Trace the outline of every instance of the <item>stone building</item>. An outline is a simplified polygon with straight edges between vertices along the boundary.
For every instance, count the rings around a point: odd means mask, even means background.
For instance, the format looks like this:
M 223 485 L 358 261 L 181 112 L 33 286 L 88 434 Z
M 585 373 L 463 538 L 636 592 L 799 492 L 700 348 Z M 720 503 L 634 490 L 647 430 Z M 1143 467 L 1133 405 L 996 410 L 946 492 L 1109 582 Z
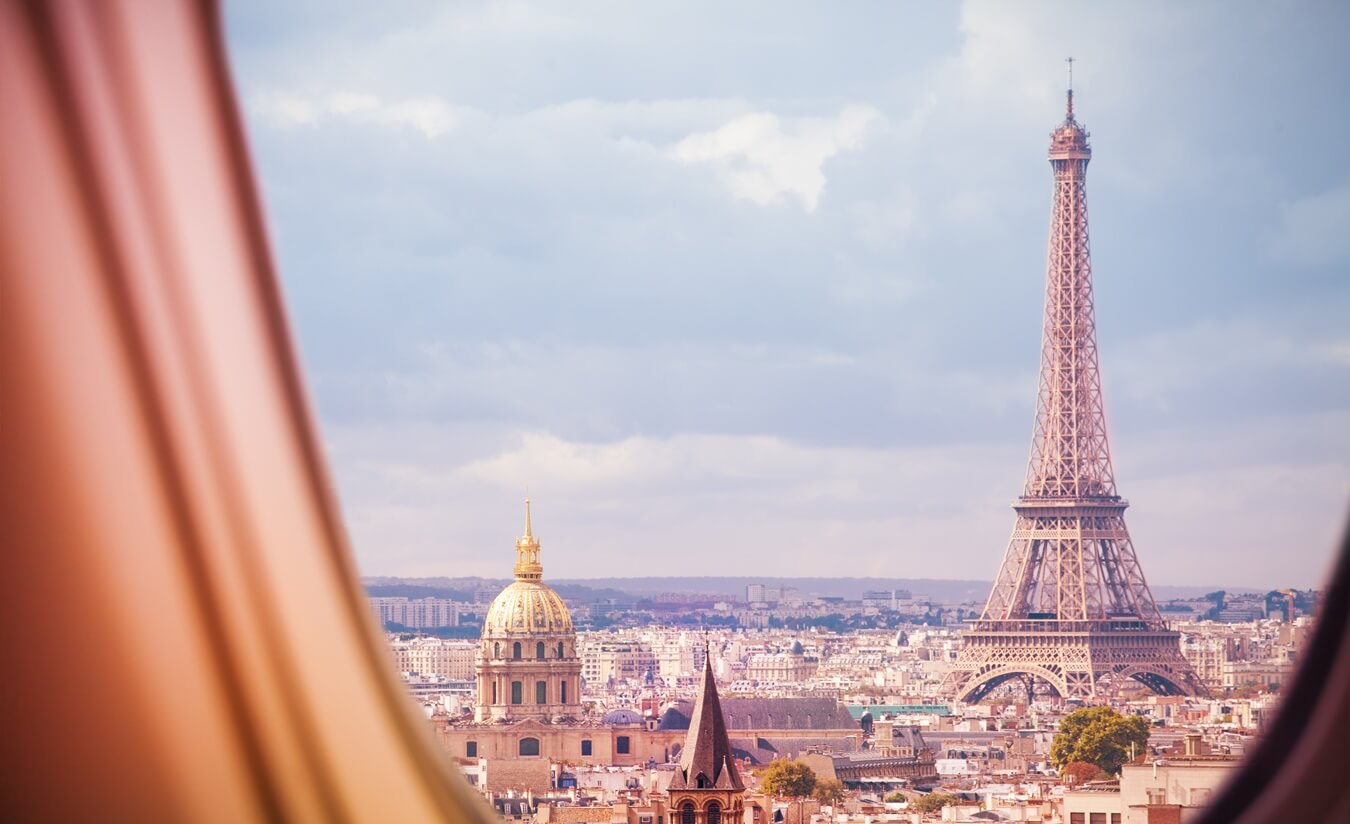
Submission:
M 671 824 L 737 824 L 744 819 L 744 784 L 739 774 L 726 727 L 711 666 L 705 666 L 701 689 L 694 706 L 691 721 L 679 761 L 667 790 Z
M 539 559 L 540 543 L 531 532 L 530 501 L 526 501 L 525 533 L 516 542 L 515 580 L 496 597 L 486 612 L 477 658 L 477 721 L 505 722 L 526 719 L 559 720 L 580 715 L 580 663 L 575 632 L 568 608 L 555 591 L 542 582 L 542 566 Z

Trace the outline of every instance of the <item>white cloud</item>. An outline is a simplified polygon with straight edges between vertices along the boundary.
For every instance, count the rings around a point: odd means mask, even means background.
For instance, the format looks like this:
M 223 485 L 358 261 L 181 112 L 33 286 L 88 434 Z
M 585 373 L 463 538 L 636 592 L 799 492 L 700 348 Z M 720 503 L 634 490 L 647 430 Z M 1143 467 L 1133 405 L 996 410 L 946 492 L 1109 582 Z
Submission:
M 851 105 L 829 118 L 781 118 L 767 111 L 742 115 L 712 131 L 690 134 L 670 148 L 670 156 L 684 165 L 711 164 L 734 196 L 763 205 L 784 197 L 798 199 L 804 211 L 814 212 L 826 183 L 824 162 L 840 152 L 860 148 L 867 131 L 883 116 L 871 106 Z
M 311 95 L 274 90 L 253 95 L 250 106 L 256 114 L 277 126 L 287 128 L 315 125 L 327 117 L 380 125 L 391 128 L 413 128 L 430 140 L 446 134 L 457 128 L 472 111 L 431 97 L 384 101 L 376 95 L 345 91 Z
M 1222 321 L 1207 319 L 1193 325 L 1169 329 L 1129 341 L 1116 353 L 1107 355 L 1106 375 L 1122 392 L 1122 396 L 1155 409 L 1169 410 L 1174 396 L 1218 378 L 1225 384 L 1232 375 L 1249 376 L 1255 370 L 1266 374 L 1321 367 L 1341 368 L 1350 364 L 1350 347 L 1339 333 L 1332 337 L 1321 337 L 1307 328 L 1300 337 L 1262 317 L 1231 317 Z M 1317 321 L 1305 319 L 1305 324 L 1311 326 Z
M 1014 517 L 1007 506 L 1019 488 L 1025 443 L 971 443 L 950 447 L 855 448 L 807 445 L 776 436 L 680 435 L 591 442 L 569 439 L 545 430 L 428 425 L 376 425 L 326 427 L 358 553 L 368 569 L 384 574 L 505 576 L 526 487 L 536 502 L 536 527 L 544 538 L 549 576 L 669 574 L 668 558 L 730 574 L 754 574 L 770 558 L 783 575 L 821 574 L 820 557 L 846 558 L 850 574 L 992 578 Z M 1302 586 L 1316 585 L 1331 551 L 1350 483 L 1350 467 L 1344 460 L 1346 414 L 1280 421 L 1281 442 L 1270 442 L 1267 426 L 1221 427 L 1204 437 L 1183 429 L 1130 439 L 1118 467 L 1123 492 L 1134 504 L 1128 518 L 1148 579 L 1153 583 L 1257 584 L 1266 580 Z M 1324 459 L 1295 463 L 1281 458 L 1317 439 L 1326 445 Z M 1237 533 L 1215 531 L 1214 525 L 1238 517 L 1246 526 Z
M 1331 190 L 1282 204 L 1280 208 L 1280 224 L 1267 250 L 1271 258 L 1309 266 L 1327 265 L 1350 262 L 1350 183 L 1345 183 Z

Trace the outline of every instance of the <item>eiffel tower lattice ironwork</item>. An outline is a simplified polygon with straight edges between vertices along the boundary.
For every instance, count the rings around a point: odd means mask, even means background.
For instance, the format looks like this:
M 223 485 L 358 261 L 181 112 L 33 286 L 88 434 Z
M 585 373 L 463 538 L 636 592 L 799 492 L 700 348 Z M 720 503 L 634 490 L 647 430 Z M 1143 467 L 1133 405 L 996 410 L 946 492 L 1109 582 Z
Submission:
M 1092 700 L 1134 678 L 1158 693 L 1192 695 L 1205 691 L 1180 651 L 1180 634 L 1169 629 L 1151 595 L 1122 517 L 1128 504 L 1117 493 L 1108 444 L 1098 362 L 1088 238 L 1085 174 L 1091 155 L 1087 131 L 1075 120 L 1070 86 L 1064 122 L 1052 132 L 1049 154 L 1054 180 L 1041 367 L 1034 433 L 1024 492 L 1014 505 L 1016 521 L 1001 567 L 981 617 L 963 635 L 963 644 L 943 686 L 947 696 L 977 703 L 1001 684 L 1017 678 L 1032 695 L 1037 681 L 1047 682 L 1060 696 Z

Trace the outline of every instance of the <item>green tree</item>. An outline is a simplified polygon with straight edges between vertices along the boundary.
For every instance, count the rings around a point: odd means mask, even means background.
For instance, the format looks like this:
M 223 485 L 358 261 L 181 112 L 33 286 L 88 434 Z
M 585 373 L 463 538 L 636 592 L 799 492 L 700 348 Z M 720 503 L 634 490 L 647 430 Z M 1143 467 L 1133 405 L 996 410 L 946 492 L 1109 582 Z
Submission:
M 890 803 L 906 802 L 908 800 L 908 796 L 903 791 L 894 791 L 884 797 L 884 801 Z
M 1085 762 L 1095 765 L 1108 774 L 1118 774 L 1123 764 L 1129 759 L 1132 743 L 1136 752 L 1143 751 L 1148 739 L 1150 725 L 1138 716 L 1125 717 L 1106 706 L 1079 708 L 1062 720 L 1050 750 L 1051 763 L 1060 769 L 1073 762 Z
M 818 779 L 812 792 L 812 796 L 822 804 L 833 806 L 838 805 L 844 794 L 844 786 L 842 782 L 836 779 Z
M 813 770 L 803 763 L 786 759 L 772 761 L 764 772 L 760 788 L 766 793 L 778 797 L 803 798 L 811 795 L 817 784 L 817 778 Z
M 921 796 L 910 803 L 910 807 L 921 813 L 931 813 L 936 812 L 947 806 L 958 803 L 959 799 L 951 794 L 936 792 Z

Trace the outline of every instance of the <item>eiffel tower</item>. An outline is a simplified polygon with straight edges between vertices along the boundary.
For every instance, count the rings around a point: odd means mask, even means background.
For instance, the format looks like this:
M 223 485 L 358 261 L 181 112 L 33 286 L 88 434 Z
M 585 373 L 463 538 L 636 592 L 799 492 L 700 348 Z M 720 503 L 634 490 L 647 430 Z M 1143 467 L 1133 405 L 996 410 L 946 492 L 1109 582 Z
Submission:
M 1091 156 L 1087 130 L 1075 120 L 1071 79 L 1064 122 L 1052 132 L 1049 153 L 1054 182 L 1038 404 L 1024 493 L 1013 506 L 1017 517 L 1002 565 L 980 618 L 963 635 L 963 644 L 942 688 L 947 696 L 974 704 L 1000 685 L 1017 678 L 1031 696 L 1042 681 L 1062 697 L 1094 700 L 1134 679 L 1158 693 L 1194 695 L 1204 690 L 1180 650 L 1180 634 L 1169 629 L 1154 601 L 1133 548 L 1122 514 L 1129 504 L 1117 494 L 1107 436 L 1096 341 L 1084 174 Z

